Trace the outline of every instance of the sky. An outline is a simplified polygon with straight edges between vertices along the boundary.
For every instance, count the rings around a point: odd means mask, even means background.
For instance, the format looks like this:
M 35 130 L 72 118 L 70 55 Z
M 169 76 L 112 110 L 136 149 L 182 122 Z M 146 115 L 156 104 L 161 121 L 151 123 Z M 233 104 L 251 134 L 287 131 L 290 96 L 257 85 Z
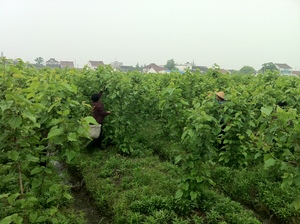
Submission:
M 34 62 L 37 57 L 41 57 L 46 61 L 53 57 L 58 61 L 73 61 L 76 67 L 83 67 L 89 60 L 102 61 L 107 64 L 117 60 L 125 65 L 146 65 L 153 63 L 164 66 L 171 58 L 179 65 L 190 61 L 199 66 L 212 67 L 215 63 L 225 69 L 234 69 L 238 70 L 244 66 L 251 66 L 258 70 L 264 62 L 286 63 L 295 70 L 300 70 L 300 0 L 134 0 L 12 0 L 0 0 L 0 51 L 8 58 L 20 58 L 24 61 Z

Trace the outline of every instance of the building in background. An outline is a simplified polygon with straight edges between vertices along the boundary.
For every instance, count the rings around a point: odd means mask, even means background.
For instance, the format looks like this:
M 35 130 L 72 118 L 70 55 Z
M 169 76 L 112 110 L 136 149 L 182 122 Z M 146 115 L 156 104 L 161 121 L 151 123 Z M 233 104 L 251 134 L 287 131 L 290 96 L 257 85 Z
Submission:
M 54 59 L 56 58 L 51 58 L 47 61 L 46 62 L 46 66 L 52 68 L 60 68 L 60 62 L 56 60 Z
M 202 73 L 206 73 L 208 71 L 208 67 L 204 66 L 194 66 L 192 67 L 192 71 L 194 71 L 199 70 L 201 74 Z
M 94 69 L 94 70 L 98 68 L 98 66 L 102 66 L 106 65 L 102 62 L 104 61 L 90 61 L 92 60 L 88 61 L 87 66 L 92 69 Z
M 186 62 L 185 64 L 181 65 L 176 65 L 175 67 L 180 71 L 185 72 L 186 70 L 190 70 L 191 71 L 193 67 L 192 64 L 193 63 Z
M 70 68 L 74 68 L 74 62 L 70 61 L 60 61 L 60 64 L 61 68 L 66 68 L 66 67 Z
M 123 64 L 122 62 L 114 61 L 115 62 L 111 62 L 110 64 L 112 67 L 113 68 L 118 68 L 124 65 Z
M 159 66 L 154 63 L 152 63 L 144 67 L 143 68 L 143 73 L 166 73 L 167 71 L 167 69 L 163 67 Z
M 275 63 L 276 68 L 280 71 L 280 74 L 285 75 L 291 75 L 292 73 L 292 67 L 291 67 L 285 63 L 283 64 L 279 63 Z

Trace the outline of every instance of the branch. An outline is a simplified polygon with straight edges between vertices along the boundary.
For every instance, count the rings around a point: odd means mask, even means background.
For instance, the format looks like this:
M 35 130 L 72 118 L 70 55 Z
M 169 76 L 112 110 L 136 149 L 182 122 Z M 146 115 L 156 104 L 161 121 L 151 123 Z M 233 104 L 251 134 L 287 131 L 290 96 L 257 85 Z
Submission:
M 19 161 L 17 164 L 18 166 L 19 180 L 21 195 L 25 194 L 24 193 L 24 190 L 22 180 L 22 176 L 21 169 Z

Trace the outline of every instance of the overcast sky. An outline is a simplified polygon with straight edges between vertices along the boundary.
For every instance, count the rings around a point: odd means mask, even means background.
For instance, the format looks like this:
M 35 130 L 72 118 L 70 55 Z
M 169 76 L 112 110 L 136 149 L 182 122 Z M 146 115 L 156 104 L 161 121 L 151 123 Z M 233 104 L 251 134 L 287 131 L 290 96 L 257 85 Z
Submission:
M 154 63 L 161 65 L 166 64 L 167 60 L 172 59 L 177 63 L 193 62 L 197 65 L 204 65 L 210 67 L 216 62 L 223 69 L 240 69 L 244 64 L 259 69 L 265 62 L 286 63 L 294 69 L 300 70 L 300 0 L 50 0 L 0 0 L 0 50 L 7 58 L 20 58 L 25 61 L 34 62 L 34 58 L 41 57 L 46 61 L 51 57 L 59 61 L 74 61 L 78 67 L 82 67 L 90 60 L 98 60 L 108 64 L 116 60 L 132 66 Z

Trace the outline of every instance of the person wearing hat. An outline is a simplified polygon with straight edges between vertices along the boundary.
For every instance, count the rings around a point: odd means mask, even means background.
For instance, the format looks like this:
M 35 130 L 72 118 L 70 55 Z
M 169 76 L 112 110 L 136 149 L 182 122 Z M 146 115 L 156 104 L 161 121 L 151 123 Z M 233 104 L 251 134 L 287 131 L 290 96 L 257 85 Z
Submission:
M 221 91 L 219 92 L 215 92 L 216 96 L 216 100 L 220 103 L 218 104 L 223 104 L 225 101 L 225 93 Z
M 101 92 L 92 95 L 91 97 L 92 103 L 91 102 L 92 110 L 92 114 L 98 124 L 101 124 L 100 135 L 97 139 L 94 139 L 88 147 L 89 148 L 100 148 L 101 150 L 101 145 L 103 138 L 103 123 L 106 116 L 110 115 L 111 112 L 109 111 L 105 111 L 104 106 L 102 102 L 100 102 L 100 98 L 102 97 L 103 91 L 99 91 Z
M 215 92 L 216 96 L 216 100 L 217 100 L 219 104 L 221 104 L 225 103 L 225 93 L 221 91 L 219 92 Z M 224 130 L 226 127 L 226 125 L 224 121 L 224 118 L 221 118 L 220 123 L 221 127 L 221 131 L 219 135 L 223 135 L 225 134 Z M 224 144 L 224 140 L 223 138 L 219 144 L 219 148 L 220 150 L 224 150 L 225 142 Z

